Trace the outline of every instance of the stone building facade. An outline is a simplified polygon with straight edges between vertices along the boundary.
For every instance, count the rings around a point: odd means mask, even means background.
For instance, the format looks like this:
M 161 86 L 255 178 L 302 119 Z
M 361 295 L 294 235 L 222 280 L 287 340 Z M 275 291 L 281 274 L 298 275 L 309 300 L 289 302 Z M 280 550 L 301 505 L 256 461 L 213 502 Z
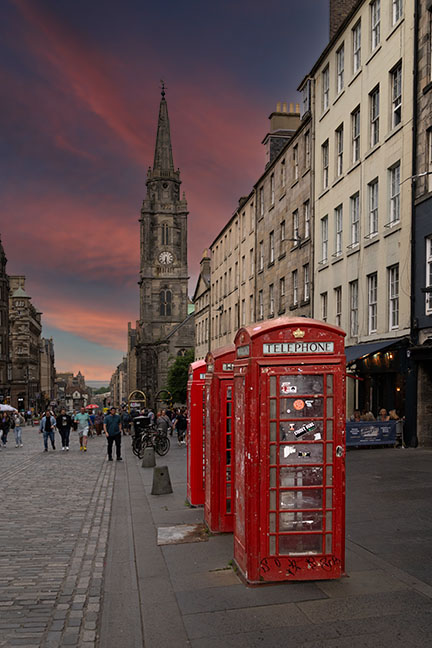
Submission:
M 140 318 L 134 329 L 128 329 L 133 342 L 128 344 L 132 357 L 131 364 L 136 366 L 135 387 L 145 393 L 150 403 L 154 403 L 158 392 L 166 386 L 168 371 L 175 358 L 194 346 L 194 327 L 193 314 L 188 314 L 187 216 L 188 210 L 185 195 L 180 195 L 180 171 L 174 168 L 167 103 L 163 89 L 160 106 L 153 168 L 149 168 L 146 183 L 147 193 L 142 205 L 140 223 Z
M 415 81 L 415 101 L 416 121 L 414 130 L 415 138 L 415 148 L 414 165 L 412 170 L 414 194 L 413 241 L 413 289 L 412 293 L 413 315 L 413 338 L 414 346 L 411 350 L 411 355 L 417 375 L 417 381 L 412 395 L 413 401 L 417 402 L 416 421 L 417 434 L 420 445 L 432 446 L 432 254 L 432 2 L 428 0 L 416 0 Z
M 128 399 L 127 382 L 128 375 L 127 364 L 127 357 L 124 357 L 121 363 L 117 367 L 111 378 L 110 385 L 110 397 L 111 403 L 117 407 L 127 403 Z
M 5 402 L 10 395 L 10 368 L 9 345 L 9 280 L 6 271 L 7 259 L 0 239 L 0 403 Z
M 42 326 L 41 321 L 41 314 L 31 302 L 31 297 L 25 292 L 25 276 L 10 276 L 9 311 L 10 335 L 10 347 L 12 371 L 10 388 L 11 392 L 11 405 L 20 410 L 32 408 L 38 412 L 45 404 L 41 402 L 40 381 L 40 351 Z
M 48 405 L 56 399 L 55 381 L 56 377 L 55 364 L 54 343 L 52 338 L 48 339 L 42 337 L 40 348 L 40 387 L 41 393 L 40 400 L 44 405 Z
M 314 314 L 316 318 L 341 326 L 347 332 L 346 343 L 350 365 L 357 379 L 348 381 L 348 410 L 369 406 L 376 414 L 381 407 L 398 409 L 402 415 L 407 391 L 406 351 L 410 334 L 411 250 L 411 183 L 404 180 L 411 178 L 413 99 L 412 76 L 413 63 L 413 13 L 400 4 L 401 11 L 396 12 L 392 2 L 365 2 L 357 2 L 300 87 L 312 82 L 315 147 L 314 199 L 315 203 L 314 236 Z
M 200 272 L 194 294 L 192 299 L 194 306 L 195 344 L 195 360 L 205 359 L 207 353 L 210 349 L 210 290 L 211 260 L 208 252 L 206 249 L 200 263 Z

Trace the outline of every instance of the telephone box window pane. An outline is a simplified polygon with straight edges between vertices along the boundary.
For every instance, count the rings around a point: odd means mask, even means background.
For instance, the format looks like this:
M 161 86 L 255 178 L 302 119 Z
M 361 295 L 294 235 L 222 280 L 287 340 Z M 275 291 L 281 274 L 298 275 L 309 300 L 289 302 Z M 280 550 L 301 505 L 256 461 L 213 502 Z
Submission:
M 328 554 L 334 553 L 333 552 L 333 547 L 332 538 L 332 534 L 327 534 L 326 536 L 325 549 L 325 553 Z
M 280 487 L 321 486 L 323 483 L 323 467 L 304 467 L 300 468 L 280 467 Z
M 276 392 L 277 377 L 275 376 L 270 376 L 270 395 L 271 397 L 275 397 L 277 395 Z
M 280 509 L 293 509 L 297 510 L 304 509 L 317 509 L 322 508 L 323 500 L 323 490 L 317 488 L 317 489 L 282 491 L 280 493 Z
M 326 437 L 329 441 L 333 440 L 333 421 L 331 420 L 327 420 L 326 431 Z
M 226 433 L 229 435 L 231 432 L 231 418 L 228 418 L 226 421 Z
M 274 467 L 272 468 L 270 468 L 270 487 L 276 487 L 277 483 L 276 474 L 277 469 Z
M 226 437 L 226 447 L 227 449 L 231 449 L 231 436 L 229 433 Z
M 333 374 L 328 374 L 327 377 L 327 392 L 328 394 L 332 394 L 333 392 Z
M 271 399 L 270 402 L 270 418 L 272 419 L 276 418 L 277 414 L 276 413 L 276 401 L 275 399 Z
M 280 417 L 283 419 L 308 418 L 321 417 L 323 416 L 323 398 L 280 398 Z
M 326 446 L 326 463 L 332 463 L 333 461 L 333 444 L 329 443 Z
M 275 421 L 274 421 L 270 423 L 270 441 L 272 442 L 276 442 L 277 440 L 277 425 Z
M 333 468 L 331 465 L 326 467 L 326 483 L 328 486 L 333 484 Z
M 270 532 L 276 532 L 276 514 L 272 513 L 269 516 L 269 528 Z
M 318 531 L 322 530 L 322 512 L 289 512 L 287 513 L 281 513 L 279 517 L 279 529 L 281 532 L 288 531 Z
M 275 536 L 271 536 L 270 538 L 269 549 L 270 555 L 276 555 L 276 540 Z
M 280 422 L 280 441 L 311 441 L 318 440 L 323 438 L 323 421 L 316 420 L 312 421 L 284 422 Z
M 226 405 L 226 413 L 227 417 L 231 417 L 232 413 L 232 402 L 227 402 Z
M 327 511 L 326 514 L 326 531 L 332 531 L 332 511 Z
M 323 375 L 310 375 L 304 374 L 302 375 L 288 375 L 280 377 L 280 394 L 281 396 L 289 394 L 323 394 Z
M 326 488 L 326 508 L 332 508 L 332 505 L 333 493 L 332 489 L 328 488 L 327 490 Z
M 322 553 L 322 534 L 316 535 L 303 534 L 305 535 L 283 535 L 279 536 L 279 554 L 301 555 L 314 554 L 318 554 Z
M 228 450 L 226 452 L 226 463 L 227 465 L 231 465 L 231 452 L 232 451 Z
M 271 447 L 270 445 L 270 464 L 276 464 L 276 446 L 272 445 Z
M 270 491 L 270 509 L 275 510 L 276 508 L 276 491 Z
M 327 416 L 333 416 L 333 399 L 334 398 L 331 397 L 327 398 Z
M 228 387 L 227 390 L 227 400 L 232 400 L 232 387 Z
M 280 463 L 286 465 L 311 464 L 323 464 L 323 446 L 321 443 L 311 444 L 300 444 L 298 443 L 294 445 L 280 445 Z
M 231 513 L 231 500 L 226 500 L 226 513 L 229 514 Z
M 232 468 L 228 467 L 226 469 L 226 482 L 231 481 L 231 469 Z
M 227 499 L 231 499 L 231 484 L 229 483 L 227 484 L 226 485 L 226 495 Z

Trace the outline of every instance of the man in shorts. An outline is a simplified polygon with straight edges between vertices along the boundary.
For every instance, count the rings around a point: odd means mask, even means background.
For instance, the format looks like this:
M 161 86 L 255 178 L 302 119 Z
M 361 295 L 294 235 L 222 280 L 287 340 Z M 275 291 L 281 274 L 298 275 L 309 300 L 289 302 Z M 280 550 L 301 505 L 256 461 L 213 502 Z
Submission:
M 79 435 L 80 445 L 80 451 L 87 452 L 87 440 L 89 432 L 90 418 L 84 407 L 81 407 L 80 413 L 76 414 L 74 421 L 77 423 L 77 430 Z

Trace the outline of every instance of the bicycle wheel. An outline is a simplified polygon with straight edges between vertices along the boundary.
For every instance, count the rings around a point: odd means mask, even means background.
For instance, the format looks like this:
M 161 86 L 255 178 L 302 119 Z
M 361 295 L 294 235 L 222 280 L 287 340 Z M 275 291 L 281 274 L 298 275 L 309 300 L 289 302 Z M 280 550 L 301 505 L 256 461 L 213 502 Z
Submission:
M 170 442 L 168 438 L 164 436 L 157 436 L 154 441 L 154 445 L 155 451 L 159 456 L 163 456 L 167 454 L 170 448 Z
M 134 436 L 132 439 L 132 450 L 135 456 L 139 457 L 140 441 L 140 437 Z

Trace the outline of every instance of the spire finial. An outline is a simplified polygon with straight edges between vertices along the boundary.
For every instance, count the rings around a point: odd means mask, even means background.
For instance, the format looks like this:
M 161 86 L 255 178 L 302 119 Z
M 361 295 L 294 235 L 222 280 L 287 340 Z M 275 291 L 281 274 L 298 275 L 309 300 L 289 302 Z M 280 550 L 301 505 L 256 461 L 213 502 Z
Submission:
M 163 99 L 165 96 L 165 90 L 166 88 L 164 80 L 161 80 L 161 95 Z

